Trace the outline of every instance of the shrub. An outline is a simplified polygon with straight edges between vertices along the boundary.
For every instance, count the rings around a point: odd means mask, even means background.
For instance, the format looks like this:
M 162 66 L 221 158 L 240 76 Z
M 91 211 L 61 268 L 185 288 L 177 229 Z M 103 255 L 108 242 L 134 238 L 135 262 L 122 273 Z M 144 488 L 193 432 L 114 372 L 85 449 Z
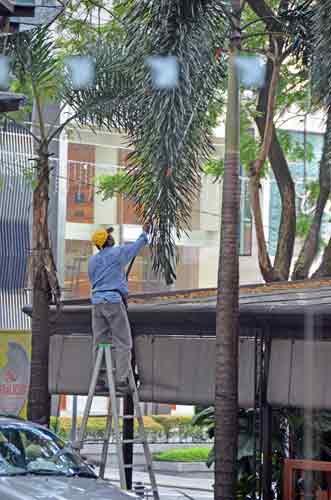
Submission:
M 192 422 L 192 417 L 190 416 L 157 415 L 152 418 L 161 425 L 163 429 L 164 435 L 167 442 L 170 438 L 175 436 L 179 438 L 179 440 L 204 441 L 208 439 L 207 431 L 205 426 L 194 426 Z
M 206 462 L 210 451 L 210 449 L 206 447 L 196 447 L 194 448 L 182 448 L 174 449 L 153 454 L 153 459 L 157 461 L 185 462 Z
M 95 417 L 97 416 L 88 418 L 87 429 L 87 438 L 92 439 L 101 439 L 103 438 L 106 426 L 106 417 Z M 72 421 L 70 417 L 61 417 L 58 419 L 51 417 L 51 429 L 61 437 L 66 440 L 70 439 L 70 434 L 72 425 Z M 162 426 L 151 417 L 147 416 L 143 417 L 145 430 L 147 437 L 156 437 L 160 435 L 163 430 Z M 82 417 L 77 417 L 77 427 L 80 428 L 82 421 Z M 138 423 L 136 418 L 133 425 L 136 432 L 138 429 Z M 120 430 L 122 427 L 122 419 L 120 419 Z
M 163 429 L 167 442 L 173 433 L 177 433 L 180 435 L 187 431 L 188 428 L 192 426 L 192 417 L 186 416 L 159 415 L 155 415 L 157 416 L 153 416 L 153 419 L 161 425 Z

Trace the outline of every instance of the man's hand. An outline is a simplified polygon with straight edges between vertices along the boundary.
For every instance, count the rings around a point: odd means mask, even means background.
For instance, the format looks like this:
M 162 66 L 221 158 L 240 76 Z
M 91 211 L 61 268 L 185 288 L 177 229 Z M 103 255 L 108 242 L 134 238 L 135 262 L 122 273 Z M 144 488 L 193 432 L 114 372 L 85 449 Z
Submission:
M 150 227 L 151 227 L 150 223 L 146 222 L 145 222 L 143 226 L 143 230 L 145 233 L 149 233 L 150 231 Z

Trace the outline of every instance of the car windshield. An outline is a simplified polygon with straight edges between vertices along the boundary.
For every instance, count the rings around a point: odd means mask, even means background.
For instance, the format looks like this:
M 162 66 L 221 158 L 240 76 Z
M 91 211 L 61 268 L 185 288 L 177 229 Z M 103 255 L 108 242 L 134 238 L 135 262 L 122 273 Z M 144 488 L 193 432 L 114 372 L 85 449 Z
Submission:
M 0 476 L 9 475 L 33 474 L 40 475 L 59 475 L 72 476 L 77 475 L 85 477 L 96 477 L 92 469 L 86 464 L 82 460 L 77 453 L 51 432 L 46 429 L 25 426 L 21 424 L 0 425 Z

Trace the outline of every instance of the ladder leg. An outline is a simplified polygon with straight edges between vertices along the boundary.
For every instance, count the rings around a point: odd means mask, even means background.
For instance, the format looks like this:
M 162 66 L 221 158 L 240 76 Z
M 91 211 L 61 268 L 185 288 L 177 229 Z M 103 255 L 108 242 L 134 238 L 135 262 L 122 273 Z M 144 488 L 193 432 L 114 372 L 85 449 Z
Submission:
M 99 474 L 102 479 L 104 479 L 108 456 L 109 442 L 111 437 L 112 423 L 112 410 L 111 401 L 109 397 L 108 407 L 106 431 L 104 440 L 103 444 L 101 460 L 100 466 L 100 470 Z
M 130 390 L 132 394 L 135 409 L 138 422 L 139 436 L 141 440 L 143 445 L 146 462 L 147 467 L 150 479 L 154 500 L 159 500 L 159 495 L 155 476 L 152 464 L 152 459 L 146 436 L 144 427 L 142 411 L 141 410 L 138 392 L 135 381 L 133 372 L 130 366 L 129 377 L 129 384 Z
M 93 372 L 87 400 L 84 411 L 81 428 L 80 428 L 77 445 L 79 449 L 82 447 L 85 435 L 87 423 L 91 408 L 97 382 L 102 362 L 104 353 L 103 348 L 98 347 L 98 351 L 95 366 Z
M 105 353 L 109 391 L 112 409 L 114 422 L 114 430 L 116 442 L 118 462 L 119 467 L 120 479 L 120 484 L 122 489 L 126 490 L 127 488 L 125 472 L 124 467 L 124 463 L 123 450 L 121 444 L 121 440 L 119 426 L 119 421 L 117 404 L 115 383 L 113 373 L 113 366 L 111 354 L 111 346 L 109 345 L 105 349 Z

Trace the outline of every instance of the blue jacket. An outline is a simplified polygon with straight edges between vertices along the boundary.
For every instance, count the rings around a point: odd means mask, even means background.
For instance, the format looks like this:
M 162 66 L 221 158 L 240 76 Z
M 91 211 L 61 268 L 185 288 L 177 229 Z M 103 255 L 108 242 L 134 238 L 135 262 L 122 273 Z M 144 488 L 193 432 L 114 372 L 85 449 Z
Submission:
M 117 246 L 107 247 L 101 250 L 95 255 L 91 256 L 88 263 L 88 274 L 92 290 L 92 295 L 91 299 L 93 304 L 97 304 L 106 301 L 113 303 L 117 303 L 121 302 L 121 297 L 119 293 L 108 291 L 111 290 L 119 290 L 125 297 L 128 293 L 128 284 L 125 273 L 125 267 L 140 251 L 148 243 L 148 238 L 146 233 L 142 233 L 135 243 Z

